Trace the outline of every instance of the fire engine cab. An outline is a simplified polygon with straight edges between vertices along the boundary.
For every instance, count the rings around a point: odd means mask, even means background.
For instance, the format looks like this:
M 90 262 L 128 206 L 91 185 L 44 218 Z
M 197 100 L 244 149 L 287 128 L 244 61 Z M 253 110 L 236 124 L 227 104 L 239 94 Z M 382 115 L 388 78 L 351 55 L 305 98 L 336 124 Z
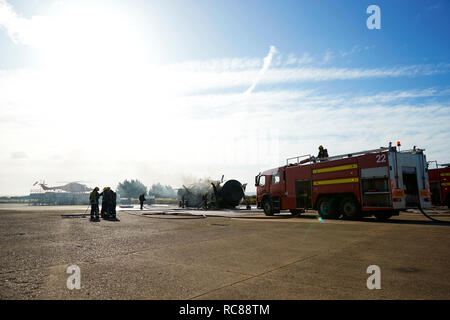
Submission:
M 436 168 L 428 170 L 430 185 L 431 192 L 432 204 L 437 205 L 447 205 L 450 210 L 450 164 L 442 164 L 438 165 L 436 162 Z
M 320 159 L 310 155 L 305 155 L 287 159 L 286 165 L 262 172 L 255 177 L 255 185 L 257 189 L 257 207 L 263 209 L 266 215 L 272 215 L 283 210 L 288 210 L 295 215 L 300 213 L 307 209 L 316 209 L 322 218 L 335 219 L 342 216 L 346 219 L 354 219 L 373 215 L 380 220 L 386 220 L 404 210 L 411 208 L 427 208 L 431 207 L 426 158 L 423 150 L 415 147 L 411 150 L 403 151 L 398 150 L 391 146 L 372 150 L 334 156 Z

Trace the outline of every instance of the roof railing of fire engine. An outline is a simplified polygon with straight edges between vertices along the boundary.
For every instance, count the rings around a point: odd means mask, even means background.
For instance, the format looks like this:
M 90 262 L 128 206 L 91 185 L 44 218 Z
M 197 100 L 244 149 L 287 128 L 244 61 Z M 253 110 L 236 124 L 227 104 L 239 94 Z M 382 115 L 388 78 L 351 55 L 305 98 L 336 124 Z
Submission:
M 426 150 L 425 149 L 415 148 L 408 150 L 397 151 L 400 153 L 411 153 L 413 154 L 422 153 Z
M 346 158 L 350 158 L 350 157 L 362 155 L 372 153 L 377 153 L 389 150 L 391 148 L 387 147 L 381 147 L 377 149 L 375 149 L 362 151 L 348 154 L 344 154 L 320 159 L 321 161 L 328 160 L 328 161 L 341 159 Z
M 308 164 L 314 163 L 320 161 L 320 162 L 325 161 L 331 161 L 345 158 L 349 158 L 355 156 L 371 153 L 377 153 L 385 151 L 392 149 L 388 147 L 381 147 L 381 148 L 369 150 L 362 151 L 353 153 L 338 155 L 326 158 L 320 158 L 320 159 L 310 155 L 305 155 L 296 157 L 288 158 L 287 161 L 287 165 L 289 165 L 289 160 L 295 159 L 298 161 L 295 163 L 291 163 L 291 165 L 301 164 L 310 163 Z M 309 157 L 309 161 L 304 161 L 307 159 L 300 161 L 299 159 L 303 157 Z M 419 149 L 414 150 L 417 152 Z
M 433 161 L 427 161 L 428 168 L 432 170 L 431 165 L 433 162 L 435 165 L 435 169 L 445 168 L 449 168 L 450 167 L 450 163 L 442 164 L 437 164 L 439 163 L 435 160 L 431 160 Z
M 303 163 L 307 163 L 311 164 L 313 160 L 314 156 L 313 158 L 310 154 L 306 154 L 308 155 L 304 155 L 288 158 L 286 161 L 286 165 L 295 165 L 300 163 L 300 159 L 303 158 L 305 158 Z M 292 160 L 294 159 L 297 161 L 293 163 L 289 163 L 290 160 Z

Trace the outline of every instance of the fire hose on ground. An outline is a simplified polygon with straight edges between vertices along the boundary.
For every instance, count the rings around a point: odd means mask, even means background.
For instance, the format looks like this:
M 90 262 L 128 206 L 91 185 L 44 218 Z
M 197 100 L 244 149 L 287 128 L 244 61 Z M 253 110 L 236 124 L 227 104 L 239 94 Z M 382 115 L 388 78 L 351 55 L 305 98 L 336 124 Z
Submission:
M 450 221 L 445 221 L 436 219 L 432 217 L 425 213 L 425 212 L 422 208 L 420 204 L 420 203 L 419 201 L 419 205 L 418 207 L 420 212 L 427 218 L 434 222 L 436 222 L 446 224 L 450 224 Z
M 179 214 L 167 214 L 159 212 L 153 213 L 141 214 L 133 213 L 133 211 L 130 211 L 124 210 L 120 212 L 123 212 L 132 215 L 146 218 L 161 219 L 205 219 L 206 217 L 205 215 L 197 216 L 185 214 L 177 215 Z M 170 217 L 172 218 L 164 217 L 160 217 L 164 215 L 169 216 L 177 216 L 176 218 Z M 146 205 L 143 206 L 146 207 Z

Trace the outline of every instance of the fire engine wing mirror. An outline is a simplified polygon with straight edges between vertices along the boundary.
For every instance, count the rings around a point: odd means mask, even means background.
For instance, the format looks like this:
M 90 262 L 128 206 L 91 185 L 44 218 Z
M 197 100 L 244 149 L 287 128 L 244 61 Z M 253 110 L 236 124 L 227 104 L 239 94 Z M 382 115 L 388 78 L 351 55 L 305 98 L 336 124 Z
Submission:
M 258 174 L 255 178 L 255 187 L 258 187 L 259 186 L 259 182 L 260 174 Z

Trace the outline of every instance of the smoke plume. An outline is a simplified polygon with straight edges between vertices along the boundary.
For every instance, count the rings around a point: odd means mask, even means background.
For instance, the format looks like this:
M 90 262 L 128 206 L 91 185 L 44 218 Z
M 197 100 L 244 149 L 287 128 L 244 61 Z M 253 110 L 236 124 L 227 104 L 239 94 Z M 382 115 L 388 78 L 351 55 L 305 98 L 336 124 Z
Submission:
M 272 61 L 273 57 L 274 54 L 278 52 L 274 46 L 270 46 L 270 49 L 268 54 L 264 59 L 262 68 L 255 79 L 253 83 L 250 87 L 244 94 L 245 95 L 247 95 L 251 93 L 254 89 L 262 77 L 269 67 Z

